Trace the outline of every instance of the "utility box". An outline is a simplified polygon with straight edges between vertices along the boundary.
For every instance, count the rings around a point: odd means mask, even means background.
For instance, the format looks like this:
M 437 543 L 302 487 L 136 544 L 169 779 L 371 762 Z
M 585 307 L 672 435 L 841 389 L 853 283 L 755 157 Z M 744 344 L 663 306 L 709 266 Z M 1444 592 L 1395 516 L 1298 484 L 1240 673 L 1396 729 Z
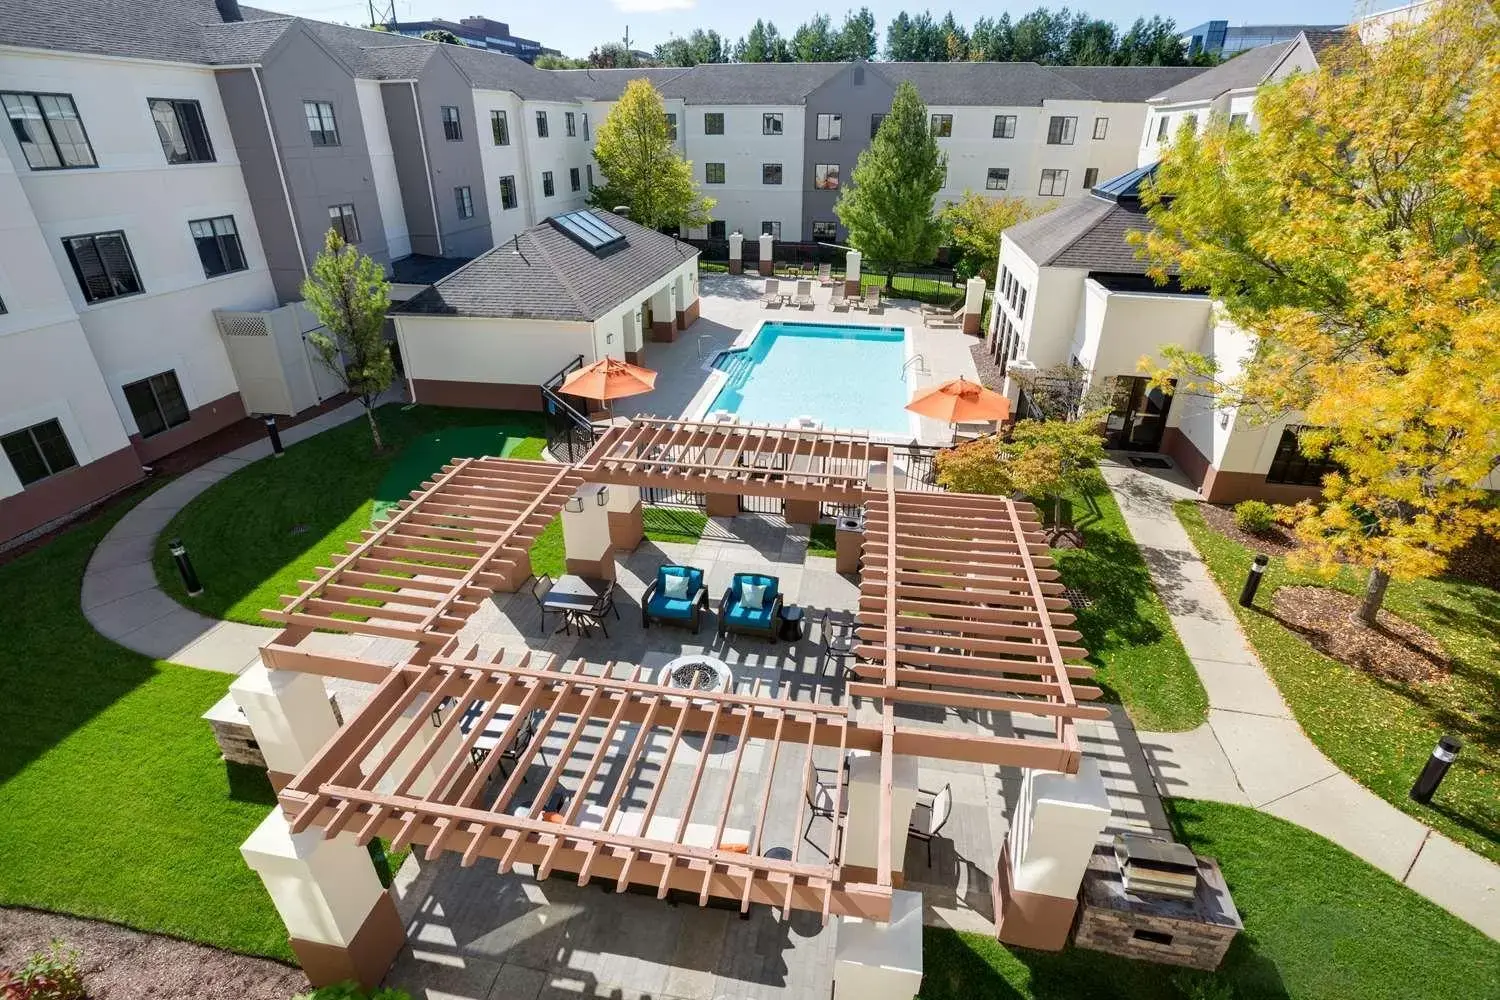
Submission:
M 863 520 L 857 516 L 840 516 L 837 521 L 835 535 L 836 571 L 843 574 L 852 574 L 858 572 L 860 562 L 864 530 Z

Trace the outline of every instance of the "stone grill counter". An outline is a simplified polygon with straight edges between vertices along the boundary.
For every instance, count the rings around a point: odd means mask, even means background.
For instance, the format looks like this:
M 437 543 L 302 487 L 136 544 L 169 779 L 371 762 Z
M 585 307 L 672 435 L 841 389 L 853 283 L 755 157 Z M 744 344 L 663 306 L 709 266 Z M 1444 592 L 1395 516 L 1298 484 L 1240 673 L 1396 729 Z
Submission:
M 1074 940 L 1076 946 L 1136 959 L 1208 970 L 1217 969 L 1236 934 L 1244 928 L 1215 859 L 1198 857 L 1198 889 L 1192 901 L 1126 893 L 1122 883 L 1119 866 L 1111 848 L 1097 848 L 1082 882 L 1082 903 Z

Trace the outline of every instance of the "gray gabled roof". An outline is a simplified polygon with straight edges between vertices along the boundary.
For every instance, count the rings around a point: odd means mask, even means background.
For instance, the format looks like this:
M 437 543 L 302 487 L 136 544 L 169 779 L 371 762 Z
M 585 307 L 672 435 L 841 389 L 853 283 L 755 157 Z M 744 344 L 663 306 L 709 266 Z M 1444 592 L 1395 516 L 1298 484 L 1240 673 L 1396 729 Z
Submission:
M 1036 63 L 1024 62 L 930 63 L 913 62 L 870 63 L 870 69 L 894 83 L 912 81 L 926 104 L 941 106 L 1040 106 L 1045 99 L 1089 99 L 1091 95 L 1081 87 Z
M 1122 274 L 1146 274 L 1147 264 L 1125 238 L 1130 231 L 1149 231 L 1151 227 L 1148 217 L 1138 205 L 1125 205 L 1093 194 L 1077 201 L 1067 203 L 1040 216 L 1006 229 L 1003 235 L 1032 259 L 1037 265 Z
M 1087 92 L 1097 100 L 1109 102 L 1130 103 L 1142 102 L 1165 89 L 1185 82 L 1205 72 L 1204 67 L 1120 66 L 1053 66 L 1048 69 L 1054 74 L 1062 77 Z
M 540 74 L 554 78 L 571 100 L 582 98 L 603 101 L 615 101 L 619 99 L 628 83 L 635 79 L 647 79 L 659 90 L 669 81 L 689 71 L 687 67 L 662 67 L 656 68 L 536 70 Z
M 450 46 L 446 52 L 475 87 L 480 89 L 510 91 L 527 100 L 544 100 L 564 102 L 575 102 L 577 97 L 574 90 L 558 79 L 553 72 L 538 69 L 512 55 L 464 46 Z
M 0 45 L 67 51 L 152 60 L 203 63 L 209 43 L 204 28 L 223 24 L 213 0 L 12 0 L 0 7 Z M 216 32 L 211 42 L 214 48 L 232 52 L 237 47 Z M 263 42 L 263 29 L 248 27 Z M 245 12 L 247 22 L 260 12 Z
M 720 105 L 798 105 L 804 103 L 808 94 L 851 65 L 847 63 L 726 63 L 722 64 L 701 64 L 669 80 L 661 89 L 666 97 L 689 99 L 695 104 Z
M 591 323 L 699 253 L 695 248 L 679 240 L 603 210 L 591 209 L 593 215 L 623 233 L 627 245 L 601 258 L 545 221 L 495 247 L 406 302 L 397 312 L 442 315 Z
M 1271 72 L 1297 43 L 1293 40 L 1248 49 L 1225 62 L 1209 69 L 1192 78 L 1153 95 L 1150 99 L 1153 103 L 1171 103 L 1212 100 L 1229 91 L 1254 88 L 1263 83 Z

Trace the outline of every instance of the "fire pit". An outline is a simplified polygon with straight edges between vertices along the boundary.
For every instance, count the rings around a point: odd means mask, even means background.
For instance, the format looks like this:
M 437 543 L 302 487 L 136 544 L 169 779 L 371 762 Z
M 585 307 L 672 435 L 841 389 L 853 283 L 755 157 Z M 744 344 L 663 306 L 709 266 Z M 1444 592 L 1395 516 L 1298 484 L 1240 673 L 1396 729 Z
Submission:
M 693 654 L 679 657 L 667 663 L 658 674 L 657 682 L 665 687 L 683 690 L 714 691 L 723 692 L 729 689 L 732 679 L 729 667 L 721 660 L 701 654 Z

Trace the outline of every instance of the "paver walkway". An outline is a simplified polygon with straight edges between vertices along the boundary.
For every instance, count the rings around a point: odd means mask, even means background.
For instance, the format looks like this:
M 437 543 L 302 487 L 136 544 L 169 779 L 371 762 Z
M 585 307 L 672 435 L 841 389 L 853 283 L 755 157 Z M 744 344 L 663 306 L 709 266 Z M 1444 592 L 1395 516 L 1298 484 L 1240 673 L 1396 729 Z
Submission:
M 1103 471 L 1175 627 L 1208 693 L 1209 720 L 1188 733 L 1138 733 L 1146 760 L 1163 795 L 1208 799 L 1248 805 L 1301 825 L 1337 843 L 1496 939 L 1500 939 L 1500 867 L 1406 815 L 1343 773 L 1306 737 L 1241 631 L 1233 612 L 1173 511 L 1173 500 L 1198 498 L 1176 471 L 1138 470 L 1124 463 L 1106 462 Z
M 82 609 L 86 618 L 104 637 L 143 655 L 204 669 L 236 674 L 257 658 L 259 648 L 276 635 L 280 629 L 212 619 L 179 604 L 158 587 L 152 563 L 156 539 L 175 514 L 205 490 L 242 467 L 272 455 L 268 439 L 229 452 L 184 475 L 151 495 L 121 518 L 98 544 L 85 570 L 81 591 Z M 284 445 L 289 446 L 363 415 L 361 404 L 352 402 L 281 432 Z

